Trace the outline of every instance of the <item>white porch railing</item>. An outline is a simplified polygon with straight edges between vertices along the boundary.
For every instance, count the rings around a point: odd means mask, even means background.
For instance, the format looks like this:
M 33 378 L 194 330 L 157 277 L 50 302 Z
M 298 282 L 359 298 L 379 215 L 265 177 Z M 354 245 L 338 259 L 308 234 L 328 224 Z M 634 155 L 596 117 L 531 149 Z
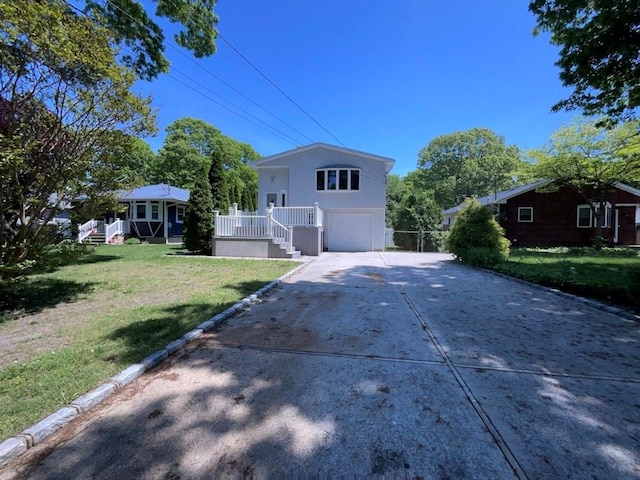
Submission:
M 112 238 L 117 235 L 128 234 L 130 231 L 129 224 L 129 220 L 124 220 L 118 219 L 110 224 L 105 226 L 105 243 L 109 243 Z
M 78 227 L 78 243 L 82 243 L 85 239 L 89 237 L 94 233 L 104 233 L 105 237 L 104 242 L 108 244 L 110 239 L 119 234 L 126 234 L 130 233 L 129 221 L 126 221 L 118 219 L 114 222 L 108 225 L 105 222 L 92 219 Z
M 279 222 L 284 225 L 291 226 L 321 226 L 323 221 L 323 212 L 319 207 L 318 202 L 312 207 L 273 207 L 273 217 Z
M 97 227 L 98 221 L 92 219 L 87 222 L 83 224 L 78 226 L 78 243 L 82 243 L 84 239 L 90 236 L 91 234 Z
M 229 215 L 221 215 L 215 211 L 215 237 L 239 237 L 270 238 L 279 243 L 290 253 L 294 253 L 293 238 L 293 226 L 322 226 L 323 214 L 317 203 L 314 207 L 284 207 L 276 208 L 272 206 L 265 211 L 266 215 L 259 215 L 254 212 L 238 212 L 236 203 L 229 210 Z

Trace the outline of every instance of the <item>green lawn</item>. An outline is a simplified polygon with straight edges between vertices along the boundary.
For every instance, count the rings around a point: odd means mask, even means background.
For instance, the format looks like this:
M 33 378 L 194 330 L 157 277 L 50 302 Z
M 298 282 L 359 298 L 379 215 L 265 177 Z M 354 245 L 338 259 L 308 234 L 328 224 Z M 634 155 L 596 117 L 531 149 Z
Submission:
M 634 311 L 640 311 L 640 254 L 637 250 L 617 249 L 605 249 L 598 251 L 591 249 L 577 249 L 556 248 L 552 249 L 513 249 L 509 261 L 495 267 L 496 271 L 533 282 L 624 307 Z
M 298 265 L 289 261 L 217 259 L 185 256 L 178 247 L 159 245 L 99 246 L 89 255 L 52 273 L 30 276 L 17 285 L 0 285 L 0 337 L 3 341 L 4 364 L 0 363 L 0 439 L 16 434 L 128 366 L 138 361 Z

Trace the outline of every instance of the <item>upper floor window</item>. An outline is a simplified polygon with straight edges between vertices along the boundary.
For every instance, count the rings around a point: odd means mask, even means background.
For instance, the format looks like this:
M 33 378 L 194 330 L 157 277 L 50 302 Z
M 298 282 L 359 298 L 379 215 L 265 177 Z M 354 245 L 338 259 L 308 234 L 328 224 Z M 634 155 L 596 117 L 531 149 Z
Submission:
M 328 168 L 316 170 L 316 190 L 321 191 L 359 191 L 360 187 L 360 169 L 344 168 Z

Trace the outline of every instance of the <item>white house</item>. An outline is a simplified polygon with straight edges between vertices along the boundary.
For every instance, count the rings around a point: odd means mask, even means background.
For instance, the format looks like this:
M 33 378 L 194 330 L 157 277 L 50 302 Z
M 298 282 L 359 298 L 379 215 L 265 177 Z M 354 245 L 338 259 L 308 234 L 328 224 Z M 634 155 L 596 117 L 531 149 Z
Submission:
M 290 250 L 299 249 L 304 254 L 319 254 L 322 250 L 335 251 L 382 251 L 385 246 L 385 232 L 386 178 L 396 161 L 389 158 L 341 147 L 320 143 L 316 143 L 260 159 L 253 164 L 258 173 L 258 200 L 259 212 L 265 212 L 269 218 L 292 232 L 291 242 L 286 241 Z M 234 236 L 233 230 L 240 232 L 237 236 L 248 237 L 248 228 L 239 229 L 237 219 L 234 228 L 224 228 L 221 222 L 216 224 L 216 237 Z M 309 237 L 316 235 L 321 245 L 319 253 L 305 246 L 300 247 L 300 242 L 309 245 L 309 241 Z M 263 236 L 264 232 L 259 230 L 255 236 Z

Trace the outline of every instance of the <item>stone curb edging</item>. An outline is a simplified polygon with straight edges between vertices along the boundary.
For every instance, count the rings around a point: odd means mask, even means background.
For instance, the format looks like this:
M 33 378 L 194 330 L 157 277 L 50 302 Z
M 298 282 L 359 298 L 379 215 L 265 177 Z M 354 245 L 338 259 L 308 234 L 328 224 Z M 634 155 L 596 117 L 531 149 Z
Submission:
M 621 308 L 609 305 L 605 303 L 553 288 L 535 283 L 499 272 L 483 268 L 477 268 L 479 270 L 507 279 L 512 280 L 525 285 L 542 290 L 547 292 L 591 307 L 612 314 L 631 320 L 638 322 L 640 322 L 640 315 L 636 315 Z M 472 268 L 476 268 L 466 265 L 465 266 Z
M 178 339 L 173 341 L 161 349 L 149 355 L 139 363 L 130 366 L 100 385 L 72 401 L 69 405 L 63 407 L 43 419 L 14 437 L 10 437 L 0 443 L 0 468 L 19 456 L 88 410 L 104 401 L 113 394 L 158 365 L 170 356 L 204 333 L 209 331 L 223 321 L 233 316 L 247 306 L 255 302 L 276 288 L 286 279 L 298 273 L 316 259 L 304 263 L 271 282 L 227 309 L 204 322 Z

